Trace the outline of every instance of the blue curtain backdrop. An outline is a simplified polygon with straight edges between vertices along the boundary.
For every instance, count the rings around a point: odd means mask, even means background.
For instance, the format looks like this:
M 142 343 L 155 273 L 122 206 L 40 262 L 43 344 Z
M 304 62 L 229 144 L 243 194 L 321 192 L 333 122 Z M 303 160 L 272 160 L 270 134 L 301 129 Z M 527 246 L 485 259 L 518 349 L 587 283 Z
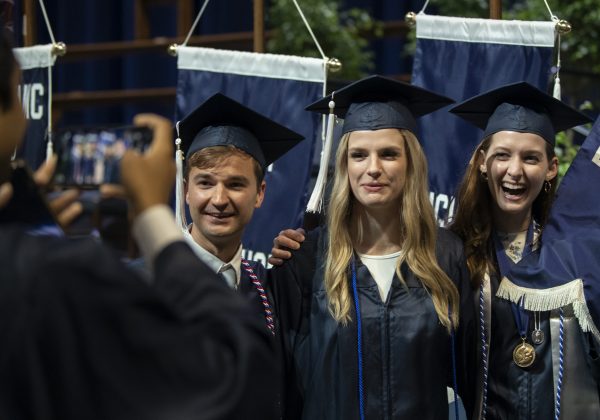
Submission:
M 266 266 L 273 239 L 282 229 L 299 226 L 306 205 L 308 183 L 310 179 L 314 146 L 320 135 L 320 119 L 316 114 L 304 111 L 304 106 L 322 97 L 323 79 L 322 60 L 313 59 L 195 48 L 188 48 L 192 55 L 187 59 L 180 53 L 176 116 L 179 120 L 212 95 L 221 92 L 304 136 L 305 140 L 270 166 L 265 178 L 267 185 L 265 199 L 261 208 L 256 210 L 243 238 L 245 258 L 263 262 Z M 303 60 L 308 60 L 312 71 L 306 71 L 302 78 L 295 75 L 288 77 L 280 73 L 302 73 Z M 214 59 L 225 63 L 226 72 L 208 71 L 207 68 L 219 69 L 219 63 L 211 64 Z M 190 69 L 191 65 L 182 64 L 186 59 L 188 63 L 200 63 L 201 69 Z M 307 73 L 312 73 L 312 77 L 305 77 Z M 200 51 L 200 56 L 194 55 Z
M 550 73 L 554 38 L 552 22 L 531 22 L 495 21 L 482 19 L 448 18 L 433 16 L 417 15 L 417 42 L 412 77 L 413 83 L 447 96 L 459 102 L 469 97 L 511 82 L 526 81 L 545 91 Z M 430 197 L 440 224 L 444 225 L 456 210 L 454 198 L 455 192 L 473 151 L 482 138 L 482 131 L 471 126 L 457 117 L 447 112 L 448 107 L 419 119 L 421 139 L 429 164 Z

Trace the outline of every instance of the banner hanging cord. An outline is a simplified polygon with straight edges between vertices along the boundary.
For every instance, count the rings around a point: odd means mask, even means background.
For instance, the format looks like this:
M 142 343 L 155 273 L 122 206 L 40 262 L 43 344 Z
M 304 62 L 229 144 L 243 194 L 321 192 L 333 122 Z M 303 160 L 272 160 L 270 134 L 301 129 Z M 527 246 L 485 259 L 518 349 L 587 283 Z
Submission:
M 52 29 L 49 20 L 43 0 L 39 0 L 40 9 L 41 9 L 46 25 L 49 35 L 52 45 L 56 44 L 56 43 Z
M 314 34 L 298 3 L 297 0 L 293 0 L 293 2 L 297 9 L 300 15 L 300 16 L 304 23 L 316 46 L 323 59 L 327 59 L 320 45 L 320 44 Z
M 310 25 L 297 1 L 298 0 L 292 0 L 298 12 L 321 56 L 324 62 L 324 78 L 322 95 L 323 97 L 327 96 L 327 77 L 328 67 L 327 69 L 328 58 L 325 54 Z M 325 123 L 326 121 L 326 115 L 323 115 L 322 120 L 322 129 L 321 135 L 323 144 L 325 143 L 326 131 Z
M 553 14 L 553 13 L 547 1 L 548 0 L 544 0 L 544 2 L 550 15 L 552 21 L 557 21 L 559 20 L 557 16 Z
M 199 21 L 205 10 L 210 0 L 205 0 L 193 24 L 184 41 L 182 45 L 182 46 L 186 46 Z
M 428 6 L 429 0 L 426 0 L 424 5 L 420 11 L 419 14 L 423 14 L 424 13 L 427 6 Z
M 321 56 L 324 61 L 324 72 L 325 74 L 323 86 L 323 92 L 322 96 L 325 97 L 327 93 L 327 66 L 328 58 L 325 54 L 303 12 L 297 1 L 298 0 L 292 0 L 303 22 L 309 33 L 319 52 Z M 205 0 L 195 20 L 182 45 L 180 46 L 186 46 L 199 21 L 203 14 L 210 0 Z M 322 136 L 323 142 L 325 137 L 325 128 L 323 123 Z M 325 121 L 325 117 L 323 117 L 323 122 Z

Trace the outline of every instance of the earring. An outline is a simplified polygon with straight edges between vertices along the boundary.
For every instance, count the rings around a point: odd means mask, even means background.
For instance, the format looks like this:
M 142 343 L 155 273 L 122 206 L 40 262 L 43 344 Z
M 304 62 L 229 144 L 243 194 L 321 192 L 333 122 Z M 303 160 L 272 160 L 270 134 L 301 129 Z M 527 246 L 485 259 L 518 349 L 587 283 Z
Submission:
M 547 179 L 544 183 L 544 192 L 547 193 L 551 190 L 551 184 Z
M 481 178 L 485 181 L 487 182 L 488 180 L 488 176 L 487 172 L 481 171 L 480 174 L 481 174 Z

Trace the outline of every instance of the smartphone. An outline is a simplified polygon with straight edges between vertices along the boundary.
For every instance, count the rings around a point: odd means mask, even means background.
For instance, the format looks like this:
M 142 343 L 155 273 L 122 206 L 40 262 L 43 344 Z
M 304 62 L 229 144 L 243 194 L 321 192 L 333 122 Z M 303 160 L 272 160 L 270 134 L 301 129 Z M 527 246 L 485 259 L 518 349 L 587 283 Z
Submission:
M 6 206 L 0 209 L 0 223 L 14 223 L 23 224 L 33 229 L 39 229 L 60 230 L 59 226 L 54 216 L 49 207 L 46 197 L 34 181 L 32 172 L 23 160 L 11 162 L 11 176 L 10 181 L 13 188 L 13 196 Z
M 82 189 L 97 189 L 99 185 L 109 183 L 116 184 L 120 183 L 120 162 L 126 150 L 131 149 L 143 152 L 148 148 L 152 140 L 152 130 L 146 127 L 130 126 L 121 127 L 110 126 L 106 127 L 74 127 L 61 129 L 54 135 L 54 147 L 59 159 L 53 182 L 56 186 L 75 187 Z

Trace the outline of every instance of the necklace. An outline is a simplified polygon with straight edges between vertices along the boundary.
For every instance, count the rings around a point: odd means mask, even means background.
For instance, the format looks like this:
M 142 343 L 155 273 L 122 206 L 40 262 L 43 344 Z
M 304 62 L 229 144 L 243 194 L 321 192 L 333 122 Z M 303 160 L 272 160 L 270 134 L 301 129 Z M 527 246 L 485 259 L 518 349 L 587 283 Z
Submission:
M 541 315 L 539 311 L 535 311 L 537 312 L 534 312 L 534 329 L 532 332 L 531 337 L 532 341 L 535 345 L 539 345 L 543 343 L 544 341 L 545 336 L 543 331 L 542 331 L 540 327 L 541 319 Z

